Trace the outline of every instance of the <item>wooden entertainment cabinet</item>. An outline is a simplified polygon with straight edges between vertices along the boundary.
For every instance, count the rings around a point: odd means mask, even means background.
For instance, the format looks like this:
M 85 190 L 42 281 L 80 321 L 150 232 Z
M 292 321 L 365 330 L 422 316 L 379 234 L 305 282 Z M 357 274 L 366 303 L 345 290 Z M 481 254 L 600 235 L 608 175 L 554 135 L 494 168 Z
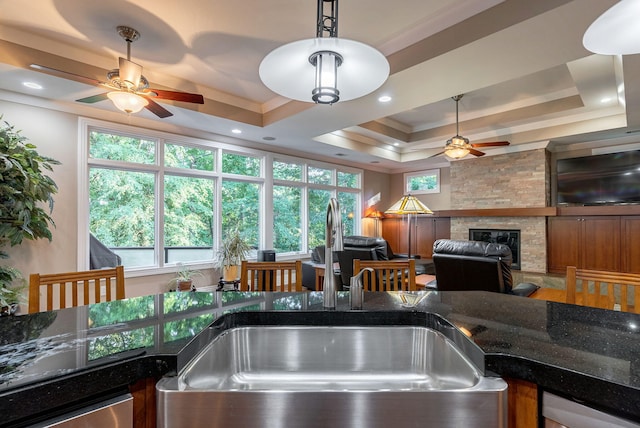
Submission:
M 449 217 L 443 217 L 437 216 L 425 215 L 423 216 L 414 216 L 412 219 L 413 228 L 411 238 L 412 247 L 411 252 L 412 255 L 419 255 L 423 258 L 432 258 L 433 243 L 438 239 L 446 239 L 450 238 L 450 233 L 451 225 Z M 382 222 L 382 237 L 388 241 L 394 253 L 403 254 L 407 254 L 408 248 L 408 242 L 407 219 L 399 216 L 397 217 L 386 217 Z
M 547 217 L 548 251 L 548 272 L 562 274 L 566 273 L 566 266 L 575 266 L 579 268 L 621 272 L 640 273 L 640 206 L 599 206 L 595 207 L 557 207 L 557 216 Z

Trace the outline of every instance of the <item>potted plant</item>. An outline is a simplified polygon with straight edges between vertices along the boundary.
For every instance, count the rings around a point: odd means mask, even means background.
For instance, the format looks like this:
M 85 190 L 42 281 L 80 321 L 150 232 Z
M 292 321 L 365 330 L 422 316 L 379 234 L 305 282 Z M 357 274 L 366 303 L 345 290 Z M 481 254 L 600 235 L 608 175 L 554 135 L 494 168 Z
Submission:
M 173 289 L 173 284 L 175 284 L 175 291 L 187 291 L 196 290 L 193 284 L 195 276 L 204 277 L 204 276 L 201 272 L 196 270 L 192 270 L 187 266 L 178 263 L 178 266 L 180 266 L 177 276 L 170 280 L 170 289 Z
M 50 214 L 53 209 L 53 196 L 58 190 L 56 183 L 43 170 L 53 171 L 52 166 L 60 163 L 54 159 L 40 155 L 31 144 L 5 121 L 4 126 L 0 127 L 0 258 L 9 259 L 8 253 L 3 248 L 19 245 L 25 238 L 33 240 L 46 237 L 51 242 L 52 236 L 48 226 L 55 226 Z M 0 307 L 18 303 L 25 283 L 16 286 L 16 282 L 24 281 L 21 274 L 18 270 L 8 266 L 0 266 Z M 42 207 L 43 203 L 48 210 Z
M 245 260 L 251 251 L 251 247 L 242 237 L 238 229 L 235 229 L 226 234 L 218 251 L 218 266 L 222 269 L 223 279 L 225 281 L 233 281 L 239 278 L 239 266 L 243 260 Z

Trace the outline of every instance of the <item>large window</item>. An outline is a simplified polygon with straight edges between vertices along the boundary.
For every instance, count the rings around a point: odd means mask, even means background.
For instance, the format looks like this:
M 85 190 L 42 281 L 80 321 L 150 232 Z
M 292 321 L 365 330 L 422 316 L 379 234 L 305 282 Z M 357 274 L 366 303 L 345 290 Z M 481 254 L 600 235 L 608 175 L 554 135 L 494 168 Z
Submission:
M 340 168 L 310 164 L 304 164 L 299 161 L 288 161 L 276 158 L 273 162 L 274 190 L 273 208 L 274 218 L 274 232 L 276 249 L 283 252 L 308 251 L 316 246 L 324 244 L 326 239 L 325 233 L 326 213 L 329 200 L 335 196 L 340 204 L 344 235 L 358 234 L 360 224 L 359 220 L 361 187 L 361 173 L 351 172 Z
M 179 263 L 212 263 L 220 240 L 229 230 L 237 229 L 255 250 L 274 249 L 283 257 L 303 254 L 313 247 L 324 243 L 326 210 L 330 197 L 337 197 L 340 202 L 345 235 L 358 234 L 360 226 L 361 171 L 354 169 L 231 146 L 226 144 L 188 138 L 83 119 L 85 131 L 86 165 L 82 171 L 88 179 L 86 190 L 86 231 L 79 235 L 87 239 L 89 233 L 121 257 L 129 272 L 173 266 Z M 88 249 L 82 246 L 80 259 L 88 260 Z

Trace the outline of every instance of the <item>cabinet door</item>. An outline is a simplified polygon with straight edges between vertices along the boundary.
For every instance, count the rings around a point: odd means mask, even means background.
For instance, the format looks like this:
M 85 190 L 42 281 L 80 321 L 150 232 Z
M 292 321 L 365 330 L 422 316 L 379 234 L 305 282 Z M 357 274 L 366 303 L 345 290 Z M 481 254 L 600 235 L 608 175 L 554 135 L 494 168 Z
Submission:
M 386 217 L 382 222 L 382 236 L 389 244 L 394 253 L 405 253 L 407 250 L 406 246 L 406 234 L 402 233 L 404 230 L 403 219 L 400 217 Z M 405 238 L 403 242 L 400 241 L 400 236 L 401 234 L 405 235 Z
M 431 258 L 432 251 L 435 233 L 435 218 L 431 217 L 417 217 L 417 232 L 415 235 L 417 236 L 415 250 L 415 254 L 419 254 L 423 258 Z
M 517 379 L 510 379 L 505 379 L 508 384 L 508 428 L 535 428 L 539 427 L 538 416 L 539 411 L 538 394 L 538 389 L 537 385 L 529 382 Z
M 616 216 L 592 216 L 590 217 L 583 217 L 582 224 L 583 222 L 580 253 L 580 267 L 586 269 L 612 271 L 620 271 L 620 217 Z
M 435 223 L 435 228 L 434 241 L 440 239 L 450 239 L 451 235 L 451 222 L 449 217 L 437 217 L 433 219 Z
M 566 273 L 566 266 L 579 266 L 579 243 L 580 231 L 582 226 L 581 217 L 548 217 L 548 271 L 562 274 Z
M 446 217 L 416 216 L 412 216 L 412 226 L 413 224 L 411 239 L 412 248 L 411 255 L 419 255 L 423 258 L 432 258 L 433 243 L 437 239 L 446 239 L 450 238 L 450 218 Z M 395 253 L 404 254 L 408 253 L 408 238 L 407 219 L 400 217 L 386 217 L 382 223 L 382 237 L 387 240 L 392 249 Z
M 433 252 L 433 244 L 438 239 L 450 239 L 450 218 L 446 217 L 423 217 L 419 219 L 418 228 L 417 254 L 420 254 L 422 258 L 432 258 Z
M 640 216 L 626 216 L 621 218 L 621 267 L 623 272 L 635 273 L 640 274 Z

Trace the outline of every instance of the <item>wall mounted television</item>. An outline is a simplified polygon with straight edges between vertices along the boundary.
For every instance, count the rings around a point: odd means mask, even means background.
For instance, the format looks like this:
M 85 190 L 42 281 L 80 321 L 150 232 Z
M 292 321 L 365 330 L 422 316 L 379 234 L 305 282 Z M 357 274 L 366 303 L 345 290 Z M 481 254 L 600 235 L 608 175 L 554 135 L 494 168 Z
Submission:
M 557 160 L 557 205 L 603 205 L 640 204 L 640 150 L 633 151 Z

